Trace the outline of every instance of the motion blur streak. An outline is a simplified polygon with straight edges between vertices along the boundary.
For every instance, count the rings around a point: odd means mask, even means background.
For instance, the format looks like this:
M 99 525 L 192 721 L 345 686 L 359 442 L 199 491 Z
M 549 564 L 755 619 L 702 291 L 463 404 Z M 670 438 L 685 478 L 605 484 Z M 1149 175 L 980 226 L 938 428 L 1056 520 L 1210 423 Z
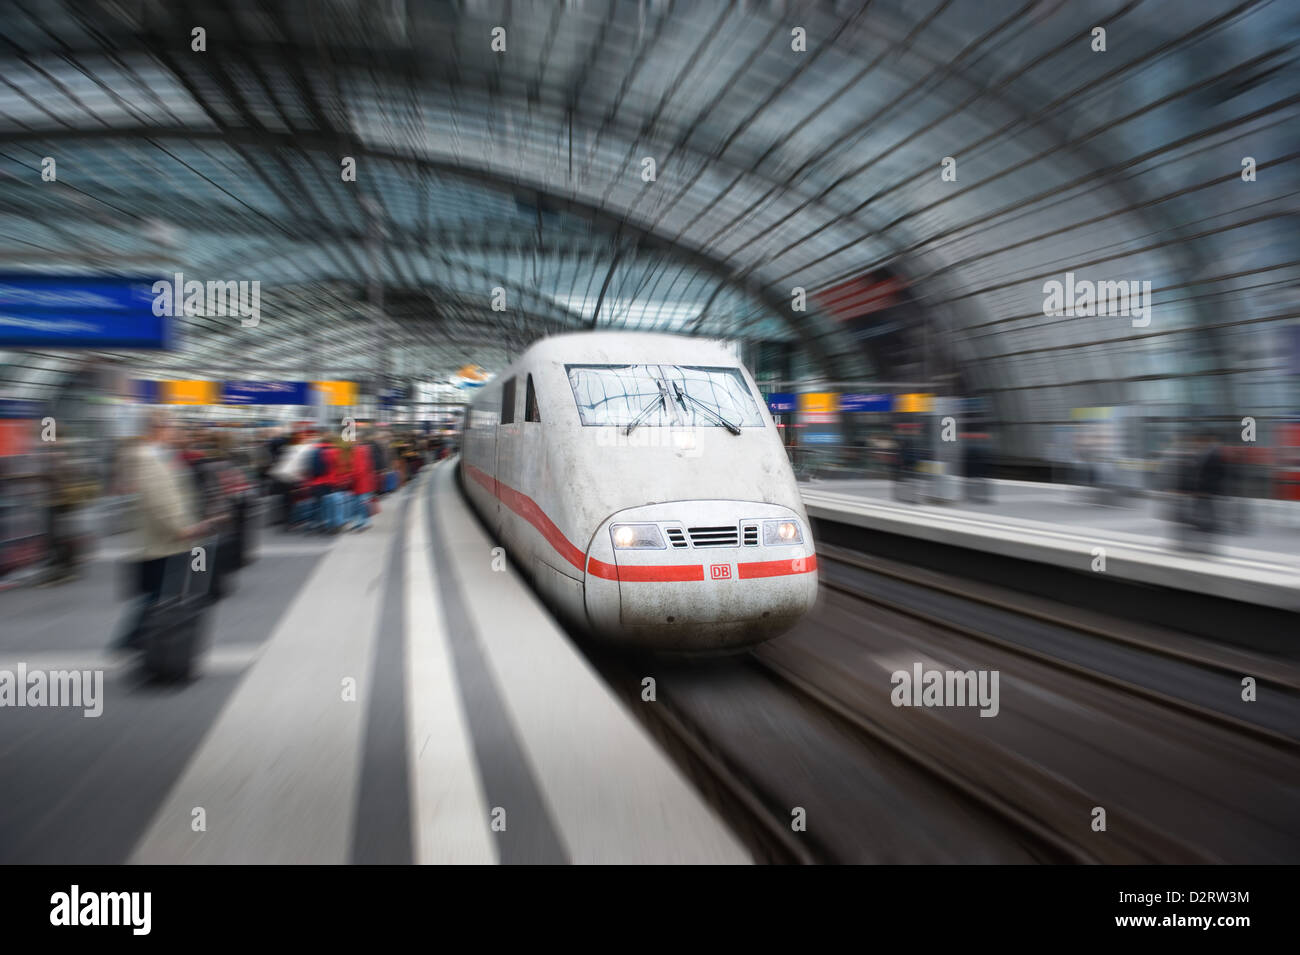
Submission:
M 421 2 L 0 0 L 0 673 L 102 673 L 96 720 L 69 706 L 0 706 L 0 861 L 744 861 L 1300 861 L 1300 826 L 1286 799 L 1296 776 L 1300 555 L 1300 18 L 1284 0 L 728 2 Z M 992 706 L 890 705 L 890 673 L 1001 674 Z M 908 807 L 884 834 L 858 823 L 881 806 Z M 1106 812 L 1133 823 L 1103 844 Z

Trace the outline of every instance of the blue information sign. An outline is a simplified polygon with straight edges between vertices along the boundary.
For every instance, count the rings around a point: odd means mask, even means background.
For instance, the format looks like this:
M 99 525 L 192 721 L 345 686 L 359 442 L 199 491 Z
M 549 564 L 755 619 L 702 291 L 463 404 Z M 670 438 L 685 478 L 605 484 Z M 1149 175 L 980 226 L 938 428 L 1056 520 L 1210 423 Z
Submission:
M 168 317 L 154 314 L 154 296 L 151 279 L 67 276 L 0 275 L 0 346 L 11 347 L 162 349 L 168 347 Z
M 790 413 L 794 411 L 796 407 L 796 400 L 797 396 L 793 393 L 772 393 L 767 396 L 768 407 L 771 413 L 776 414 Z
M 839 407 L 842 412 L 890 412 L 893 408 L 893 394 L 844 393 L 839 396 Z
M 228 381 L 221 384 L 221 404 L 235 405 L 308 405 L 312 404 L 309 384 L 305 382 L 265 381 Z
M 43 405 L 37 401 L 14 399 L 0 399 L 0 419 L 25 419 L 42 417 Z
M 161 390 L 159 382 L 152 380 L 134 379 L 131 383 L 132 394 L 136 401 L 144 403 L 156 403 L 160 402 Z

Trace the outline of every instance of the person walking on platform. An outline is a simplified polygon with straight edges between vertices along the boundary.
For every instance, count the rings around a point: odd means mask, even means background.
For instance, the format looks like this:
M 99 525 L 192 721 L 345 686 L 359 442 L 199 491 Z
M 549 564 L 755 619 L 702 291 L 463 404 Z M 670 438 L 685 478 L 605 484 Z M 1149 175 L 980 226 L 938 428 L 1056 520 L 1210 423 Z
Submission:
M 388 465 L 381 433 L 371 430 L 366 432 L 364 440 L 369 450 L 375 483 L 374 491 L 376 495 L 384 493 L 383 485 L 385 480 L 385 475 Z
M 1183 459 L 1179 487 L 1180 500 L 1179 521 L 1183 528 L 1182 536 L 1183 544 L 1191 549 L 1208 551 L 1213 549 L 1213 538 L 1221 529 L 1219 498 L 1225 493 L 1228 474 L 1225 457 L 1213 434 L 1203 431 L 1192 438 L 1188 452 Z
M 918 503 L 916 487 L 916 469 L 919 458 L 919 450 L 915 440 L 909 431 L 899 428 L 896 432 L 895 468 L 893 478 L 893 496 L 895 500 L 907 503 Z
M 274 490 L 281 495 L 280 508 L 284 515 L 284 528 L 289 529 L 314 522 L 313 501 L 308 483 L 311 477 L 310 466 L 314 453 L 314 443 L 309 432 L 300 432 L 291 443 L 282 449 L 270 473 Z
M 313 450 L 309 459 L 307 484 L 314 499 L 314 529 L 324 533 L 333 533 L 340 526 L 339 499 L 336 494 L 341 477 L 339 469 L 339 452 L 330 440 L 322 435 L 314 443 Z
M 353 528 L 357 530 L 366 530 L 370 523 L 370 507 L 377 485 L 370 442 L 364 439 L 352 445 L 350 463 L 352 504 L 353 508 L 352 519 Z
M 59 452 L 49 456 L 47 467 L 48 531 L 52 560 L 50 583 L 63 583 L 76 578 L 83 554 L 84 542 L 80 527 L 81 510 L 95 497 L 96 486 L 85 468 L 75 468 L 65 453 Z
M 271 524 L 278 526 L 287 526 L 290 521 L 291 494 L 294 482 L 285 480 L 278 474 L 284 454 L 292 446 L 288 437 L 277 430 L 265 445 L 264 465 L 259 475 L 264 493 L 270 497 L 272 502 L 272 513 Z
M 353 491 L 354 476 L 353 465 L 355 442 L 343 441 L 334 445 L 337 454 L 336 467 L 336 475 L 332 495 L 334 499 L 333 513 L 336 523 L 331 530 L 348 530 L 353 526 L 355 514 L 355 495 Z
M 116 643 L 119 648 L 136 646 L 138 625 L 149 605 L 159 601 L 167 568 L 187 565 L 191 543 L 206 532 L 207 526 L 197 520 L 191 477 L 175 446 L 175 433 L 165 412 L 160 410 L 150 416 L 146 438 L 129 450 L 125 462 L 128 486 L 135 496 L 131 520 L 136 546 L 134 591 L 141 600 L 138 616 L 129 621 Z
M 1195 516 L 1193 522 L 1197 529 L 1208 536 L 1213 536 L 1222 530 L 1219 499 L 1225 494 L 1228 484 L 1228 467 L 1225 455 L 1214 435 L 1207 432 L 1202 435 L 1197 445 L 1195 458 L 1193 488 Z

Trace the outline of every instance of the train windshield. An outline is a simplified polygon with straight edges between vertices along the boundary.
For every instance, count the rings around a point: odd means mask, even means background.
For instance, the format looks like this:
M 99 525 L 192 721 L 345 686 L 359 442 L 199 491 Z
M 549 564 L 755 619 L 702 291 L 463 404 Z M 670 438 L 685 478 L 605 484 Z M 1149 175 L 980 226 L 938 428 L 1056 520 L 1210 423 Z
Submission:
M 628 426 L 635 422 L 637 427 L 691 426 L 696 427 L 762 427 L 764 422 L 759 408 L 739 368 L 668 365 L 566 365 L 567 372 L 583 426 Z M 679 388 L 686 400 L 676 400 Z

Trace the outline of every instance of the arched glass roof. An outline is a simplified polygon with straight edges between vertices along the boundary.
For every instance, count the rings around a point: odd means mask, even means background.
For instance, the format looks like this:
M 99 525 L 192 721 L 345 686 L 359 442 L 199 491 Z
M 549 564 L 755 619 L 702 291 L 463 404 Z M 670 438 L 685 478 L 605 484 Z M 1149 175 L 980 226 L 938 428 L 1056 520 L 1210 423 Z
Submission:
M 262 282 L 264 321 L 255 330 L 190 318 L 179 350 L 146 360 L 157 372 L 440 375 L 470 360 L 492 367 L 539 335 L 582 327 L 625 327 L 786 342 L 816 374 L 950 382 L 992 398 L 1003 421 L 1022 425 L 1026 447 L 1077 407 L 1136 402 L 1278 410 L 1287 398 L 1259 378 L 1279 363 L 1279 330 L 1295 322 L 1299 274 L 1297 12 L 1287 2 L 906 2 L 831 4 L 636 2 L 325 3 L 226 0 L 169 4 L 2 3 L 5 41 L 0 51 L 0 251 L 4 271 L 171 273 Z M 1088 280 L 1151 282 L 1151 323 L 1044 315 L 1044 284 L 1070 273 Z M 915 307 L 901 332 L 908 347 L 888 359 L 835 304 L 837 290 L 881 274 L 897 278 Z M 63 355 L 8 356 L 6 392 L 37 392 L 56 378 Z M 58 160 L 58 183 L 41 181 L 42 158 Z M 808 311 L 791 310 L 793 288 L 808 290 Z M 356 182 L 342 181 L 343 157 L 356 159 Z M 192 50 L 192 28 L 206 29 L 206 50 Z M 1242 158 L 1256 161 L 1255 181 L 1242 181 Z M 377 327 L 368 300 L 378 292 L 384 317 Z M 496 287 L 505 289 L 505 311 L 489 306 Z M 794 29 L 806 31 L 806 51 L 792 49 Z

